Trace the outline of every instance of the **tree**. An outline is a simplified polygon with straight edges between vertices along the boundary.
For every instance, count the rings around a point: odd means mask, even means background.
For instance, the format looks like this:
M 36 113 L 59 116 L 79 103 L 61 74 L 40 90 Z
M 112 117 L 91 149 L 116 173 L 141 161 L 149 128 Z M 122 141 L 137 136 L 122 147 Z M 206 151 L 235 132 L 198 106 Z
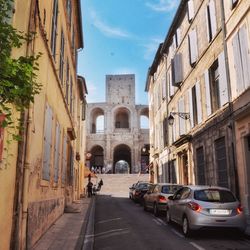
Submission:
M 25 42 L 28 43 L 34 38 L 35 34 L 24 34 L 13 27 L 10 23 L 13 12 L 13 0 L 0 0 L 0 114 L 4 114 L 5 118 L 0 124 L 1 127 L 11 127 L 20 130 L 20 120 L 15 121 L 11 113 L 13 107 L 18 111 L 23 111 L 24 109 L 29 107 L 30 102 L 34 102 L 34 96 L 40 92 L 41 86 L 37 81 L 37 77 L 36 73 L 38 70 L 38 59 L 42 54 L 27 56 L 21 56 L 17 58 L 12 57 L 12 48 L 20 48 Z M 20 140 L 18 133 L 12 133 L 12 138 L 15 140 Z

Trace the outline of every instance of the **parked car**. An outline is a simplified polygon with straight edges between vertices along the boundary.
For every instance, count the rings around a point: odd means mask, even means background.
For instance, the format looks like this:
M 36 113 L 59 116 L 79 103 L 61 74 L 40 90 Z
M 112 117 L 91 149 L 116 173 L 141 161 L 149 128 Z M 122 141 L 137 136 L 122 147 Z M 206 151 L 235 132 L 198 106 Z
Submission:
M 246 227 L 246 221 L 241 204 L 240 203 L 229 189 L 220 187 L 204 186 L 184 186 L 173 195 L 168 197 L 169 200 L 166 207 L 166 220 L 169 224 L 172 220 L 182 226 L 182 231 L 185 236 L 190 236 L 194 230 L 205 228 L 235 228 L 241 231 L 244 231 Z
M 138 203 L 142 204 L 144 194 L 149 190 L 149 187 L 153 184 L 151 184 L 147 182 L 138 182 L 135 187 L 135 188 L 132 193 L 132 199 L 136 202 L 140 202 Z
M 152 186 L 143 197 L 143 203 L 144 209 L 145 211 L 149 210 L 153 210 L 154 216 L 158 216 L 160 212 L 165 212 L 166 210 L 166 205 L 169 196 L 174 194 L 181 186 L 182 185 L 167 183 L 159 183 L 152 185 Z
M 129 198 L 132 199 L 133 199 L 133 192 L 137 183 L 134 183 L 134 185 L 133 183 L 131 187 L 129 187 Z

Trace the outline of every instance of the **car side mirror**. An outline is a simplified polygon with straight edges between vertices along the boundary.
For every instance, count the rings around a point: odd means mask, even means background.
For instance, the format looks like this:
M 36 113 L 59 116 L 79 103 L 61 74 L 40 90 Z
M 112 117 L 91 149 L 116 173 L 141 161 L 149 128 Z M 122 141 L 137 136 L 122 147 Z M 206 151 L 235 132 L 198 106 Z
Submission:
M 170 196 L 169 195 L 168 200 L 174 200 L 173 197 L 174 196 Z

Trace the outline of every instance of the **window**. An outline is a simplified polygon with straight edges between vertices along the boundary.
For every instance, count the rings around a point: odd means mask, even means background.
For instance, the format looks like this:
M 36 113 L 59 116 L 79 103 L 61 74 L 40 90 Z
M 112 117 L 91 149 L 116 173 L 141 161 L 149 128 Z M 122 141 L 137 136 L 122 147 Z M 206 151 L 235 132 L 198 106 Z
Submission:
M 198 58 L 198 54 L 197 39 L 196 29 L 195 29 L 191 31 L 188 36 L 189 46 L 189 53 L 190 65 L 193 66 L 196 62 Z
M 67 139 L 66 135 L 64 135 L 63 142 L 63 147 L 62 162 L 62 184 L 65 184 L 66 180 L 66 176 L 67 164 Z
M 74 25 L 72 31 L 71 45 L 72 53 L 73 57 L 75 57 L 75 32 Z
M 207 30 L 208 41 L 210 42 L 215 36 L 217 31 L 216 17 L 215 6 L 214 0 L 210 0 L 209 4 L 208 5 L 206 10 Z
M 180 44 L 181 40 L 181 32 L 180 28 L 177 28 L 174 36 L 174 41 L 176 49 Z
M 182 54 L 180 53 L 176 54 L 175 54 L 174 58 L 171 60 L 172 76 L 172 85 L 178 87 L 181 83 L 183 79 L 182 64 Z
M 82 121 L 85 121 L 86 115 L 86 106 L 87 104 L 85 98 L 84 99 L 82 103 Z
M 194 199 L 206 202 L 213 202 L 228 203 L 235 202 L 236 200 L 236 198 L 234 196 L 230 191 L 218 189 L 203 189 L 205 190 L 200 190 L 194 191 Z
M 163 142 L 165 148 L 168 144 L 168 117 L 165 117 L 163 121 Z
M 192 86 L 191 93 L 191 100 L 190 104 L 191 103 L 190 107 L 191 113 L 190 111 L 191 115 L 192 113 L 191 118 L 193 126 L 197 125 L 198 121 L 197 116 L 197 105 L 196 90 L 195 85 L 193 88 Z
M 193 19 L 194 17 L 194 5 L 193 0 L 189 0 L 188 3 L 188 19 L 190 23 Z
M 65 45 L 63 30 L 61 33 L 61 40 L 60 55 L 60 65 L 59 72 L 59 76 L 61 80 L 61 84 L 63 84 L 63 80 L 64 66 L 64 43 Z
M 198 147 L 200 148 L 196 149 L 196 153 L 197 167 L 197 184 L 199 185 L 203 185 L 207 184 L 205 182 L 205 169 L 204 152 L 204 148 L 202 147 Z
M 242 93 L 243 91 L 249 87 L 250 87 L 250 58 L 249 39 L 247 35 L 247 30 L 246 25 L 243 25 L 234 37 L 232 41 L 234 58 L 234 65 L 236 73 L 237 85 L 237 90 L 238 94 Z
M 217 185 L 220 186 L 224 187 L 228 187 L 228 172 L 227 167 L 226 150 L 225 137 L 223 137 L 215 141 L 215 154 L 217 170 L 218 177 L 217 180 L 218 180 Z
M 3 155 L 4 143 L 4 127 L 3 129 L 2 124 L 5 118 L 5 115 L 1 114 L 0 115 L 0 163 L 3 159 Z
M 181 117 L 179 117 L 179 135 L 181 136 L 185 134 L 186 134 L 186 120 Z M 185 106 L 184 99 L 185 98 L 181 97 L 178 102 L 178 112 L 183 113 L 185 112 Z
M 69 63 L 67 59 L 66 75 L 66 84 L 65 89 L 66 87 L 65 92 L 65 96 L 66 102 L 68 105 L 69 101 L 68 103 L 69 99 L 68 101 L 69 97 Z
M 236 4 L 237 6 L 238 1 L 239 0 L 231 0 L 231 9 L 235 8 Z
M 71 0 L 67 0 L 66 8 L 67 10 L 67 14 L 69 27 L 71 27 L 71 21 L 72 17 L 71 19 L 72 15 L 72 5 Z
M 44 137 L 43 156 L 43 161 L 42 178 L 49 181 L 50 177 L 50 163 L 52 147 L 52 132 L 53 116 L 53 112 L 50 106 L 47 103 L 45 112 L 44 131 Z
M 54 180 L 57 184 L 58 181 L 59 171 L 59 163 L 61 155 L 60 149 L 61 141 L 61 130 L 60 125 L 57 121 L 56 126 L 56 133 L 54 147 Z
M 55 60 L 56 50 L 56 44 L 57 30 L 57 26 L 58 10 L 58 0 L 54 0 L 53 9 L 52 22 L 51 39 L 51 51 L 54 58 Z
M 210 85 L 211 97 L 212 111 L 215 112 L 218 108 L 219 110 L 220 104 L 219 87 L 219 75 L 218 62 L 217 59 L 211 67 L 209 72 L 210 74 Z
M 73 84 L 72 77 L 70 77 L 70 111 L 72 115 L 73 109 Z

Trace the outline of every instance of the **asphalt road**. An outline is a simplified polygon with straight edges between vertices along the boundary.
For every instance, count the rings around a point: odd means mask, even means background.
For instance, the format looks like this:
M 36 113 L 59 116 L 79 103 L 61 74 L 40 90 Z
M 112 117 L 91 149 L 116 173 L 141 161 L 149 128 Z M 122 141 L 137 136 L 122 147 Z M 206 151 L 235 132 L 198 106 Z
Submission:
M 234 232 L 228 231 L 211 231 L 198 232 L 191 238 L 186 238 L 182 235 L 180 227 L 176 225 L 167 225 L 164 221 L 164 217 L 156 217 L 149 212 L 144 212 L 142 207 L 127 198 L 121 198 L 102 195 L 98 195 L 96 198 L 95 214 L 94 235 L 94 250 L 172 250 L 170 249 L 179 250 L 198 250 L 208 250 L 212 249 L 227 250 L 250 250 L 250 240 Z

